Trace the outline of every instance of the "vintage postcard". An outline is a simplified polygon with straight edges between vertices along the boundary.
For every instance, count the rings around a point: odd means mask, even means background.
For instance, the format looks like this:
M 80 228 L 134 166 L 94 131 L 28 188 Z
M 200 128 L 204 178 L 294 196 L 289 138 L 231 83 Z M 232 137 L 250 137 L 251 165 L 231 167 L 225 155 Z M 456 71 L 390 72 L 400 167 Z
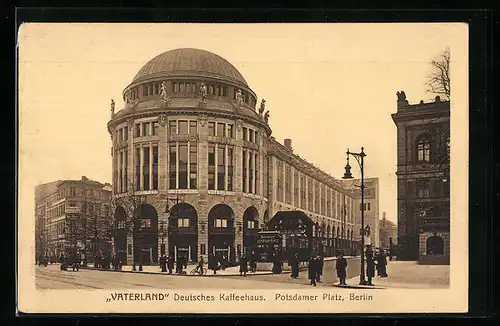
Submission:
M 468 26 L 464 24 L 397 24 L 187 24 L 27 23 L 20 26 L 18 37 L 19 126 L 18 311 L 28 313 L 425 313 L 467 312 L 468 300 Z

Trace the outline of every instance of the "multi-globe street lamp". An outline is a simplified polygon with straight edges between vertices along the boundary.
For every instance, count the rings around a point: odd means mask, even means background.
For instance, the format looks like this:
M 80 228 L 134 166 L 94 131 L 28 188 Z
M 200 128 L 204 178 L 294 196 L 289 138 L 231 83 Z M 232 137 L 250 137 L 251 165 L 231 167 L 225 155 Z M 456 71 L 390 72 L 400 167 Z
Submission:
M 349 155 L 353 156 L 359 164 L 361 172 L 361 183 L 360 187 L 361 191 L 361 231 L 360 229 L 361 237 L 361 249 L 360 280 L 359 285 L 366 285 L 367 283 L 365 279 L 364 256 L 364 251 L 365 243 L 364 239 L 365 235 L 365 231 L 364 224 L 365 224 L 364 217 L 364 187 L 365 189 L 364 180 L 364 159 L 365 155 L 363 146 L 360 153 L 351 152 L 347 148 L 347 163 L 345 167 L 345 171 L 343 179 L 352 179 L 353 177 L 350 171 L 351 167 L 349 164 Z

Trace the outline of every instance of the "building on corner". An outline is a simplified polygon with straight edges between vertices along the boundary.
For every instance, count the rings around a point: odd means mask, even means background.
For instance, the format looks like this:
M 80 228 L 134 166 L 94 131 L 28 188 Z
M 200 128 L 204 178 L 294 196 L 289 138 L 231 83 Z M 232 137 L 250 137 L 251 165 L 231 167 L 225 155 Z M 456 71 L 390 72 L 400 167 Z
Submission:
M 434 102 L 426 103 L 422 101 L 418 104 L 409 104 L 403 91 L 398 93 L 397 112 L 392 114 L 392 118 L 397 127 L 397 164 L 398 196 L 398 259 L 405 260 L 417 260 L 421 263 L 428 264 L 449 264 L 450 246 L 450 109 L 450 101 L 443 101 L 437 96 Z

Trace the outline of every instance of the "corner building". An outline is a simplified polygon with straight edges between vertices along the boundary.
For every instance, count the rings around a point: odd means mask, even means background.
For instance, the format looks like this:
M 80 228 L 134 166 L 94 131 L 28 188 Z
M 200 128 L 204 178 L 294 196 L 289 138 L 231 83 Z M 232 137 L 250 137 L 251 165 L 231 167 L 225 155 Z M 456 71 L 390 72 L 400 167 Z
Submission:
M 203 50 L 186 48 L 168 51 L 157 56 L 143 66 L 123 93 L 124 107 L 115 114 L 113 102 L 111 117 L 108 126 L 112 141 L 114 214 L 115 224 L 114 251 L 126 253 L 127 264 L 141 260 L 142 264 L 155 263 L 163 252 L 186 255 L 190 261 L 196 261 L 199 256 L 222 253 L 235 263 L 247 248 L 255 244 L 257 234 L 276 213 L 282 210 L 300 210 L 318 225 L 325 248 L 334 247 L 342 238 L 344 247 L 354 247 L 354 215 L 347 207 L 353 208 L 353 195 L 333 178 L 293 153 L 290 139 L 282 146 L 272 137 L 265 110 L 256 111 L 257 97 L 240 73 L 229 62 L 217 55 Z M 134 229 L 126 226 L 129 219 L 136 220 Z M 343 225 L 340 215 L 345 213 L 350 216 Z M 345 202 L 346 211 L 340 208 L 341 197 Z

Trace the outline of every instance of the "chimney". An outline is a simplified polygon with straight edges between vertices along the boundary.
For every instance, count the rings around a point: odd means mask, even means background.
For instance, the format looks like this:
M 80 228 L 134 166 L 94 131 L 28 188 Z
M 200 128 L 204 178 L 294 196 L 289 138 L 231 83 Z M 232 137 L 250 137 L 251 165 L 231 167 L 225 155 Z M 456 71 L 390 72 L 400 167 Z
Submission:
M 290 139 L 284 139 L 284 146 L 289 149 L 292 150 L 292 140 Z

